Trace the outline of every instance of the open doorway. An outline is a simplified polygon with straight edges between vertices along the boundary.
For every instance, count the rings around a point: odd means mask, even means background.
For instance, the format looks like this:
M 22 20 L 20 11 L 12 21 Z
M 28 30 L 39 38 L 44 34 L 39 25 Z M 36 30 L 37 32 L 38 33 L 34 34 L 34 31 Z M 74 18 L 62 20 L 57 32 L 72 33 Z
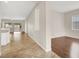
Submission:
M 2 20 L 1 24 L 2 22 L 1 28 L 5 28 L 6 30 L 6 28 L 10 29 L 10 32 L 25 32 L 25 21 L 23 20 Z

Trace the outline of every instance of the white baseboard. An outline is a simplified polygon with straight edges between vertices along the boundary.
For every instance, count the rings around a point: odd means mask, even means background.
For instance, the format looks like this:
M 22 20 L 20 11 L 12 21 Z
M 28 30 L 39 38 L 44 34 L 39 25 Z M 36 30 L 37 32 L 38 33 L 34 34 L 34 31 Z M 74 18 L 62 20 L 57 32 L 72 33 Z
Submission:
M 46 50 L 46 48 L 45 48 L 37 41 L 33 39 L 45 52 Z
M 47 49 L 44 51 L 48 52 L 52 50 L 51 49 Z
M 46 52 L 52 51 L 50 50 L 52 49 L 46 49 L 44 46 L 43 48 L 43 44 L 42 46 L 38 41 L 35 40 L 31 37 L 42 49 Z
M 50 51 L 50 49 L 46 49 L 46 48 L 42 46 L 44 45 L 42 45 L 37 41 L 36 41 L 34 37 L 33 39 L 33 37 L 29 35 L 40 47 L 46 52 Z

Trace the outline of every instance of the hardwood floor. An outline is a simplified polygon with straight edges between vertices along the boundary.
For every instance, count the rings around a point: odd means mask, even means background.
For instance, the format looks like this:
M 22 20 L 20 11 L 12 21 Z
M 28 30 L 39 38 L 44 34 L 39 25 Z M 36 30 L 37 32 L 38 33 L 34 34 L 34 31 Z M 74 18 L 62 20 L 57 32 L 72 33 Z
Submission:
M 60 57 L 55 54 L 56 53 L 50 52 L 47 53 L 37 44 L 29 37 L 24 33 L 16 32 L 13 34 L 12 32 L 10 35 L 10 40 L 11 40 L 9 44 L 5 46 L 2 46 L 1 49 L 1 56 L 0 57 L 3 58 L 55 58 Z
M 79 58 L 79 39 L 74 38 L 70 37 L 68 37 L 64 36 L 64 37 L 53 38 L 52 40 L 52 44 L 51 48 L 52 46 L 52 51 L 53 51 L 57 54 L 62 57 L 71 58 L 75 58 L 73 57 L 78 58 Z

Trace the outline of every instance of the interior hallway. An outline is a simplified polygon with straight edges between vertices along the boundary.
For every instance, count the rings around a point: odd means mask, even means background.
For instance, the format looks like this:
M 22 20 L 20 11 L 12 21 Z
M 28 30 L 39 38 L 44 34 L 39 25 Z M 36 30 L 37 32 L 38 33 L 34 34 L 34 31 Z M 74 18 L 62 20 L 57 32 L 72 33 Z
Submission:
M 9 58 L 7 57 L 11 58 L 12 56 L 14 58 L 18 58 L 23 57 L 21 58 L 25 57 L 32 58 L 32 57 L 36 58 L 34 57 L 42 58 L 46 57 L 44 58 L 48 57 L 52 58 L 51 57 L 53 58 L 56 57 L 54 58 L 59 57 L 57 55 L 52 52 L 49 52 L 47 53 L 38 45 L 29 37 L 24 33 L 16 32 L 13 34 L 12 32 L 10 35 L 10 39 L 11 41 L 8 45 L 4 46 L 1 47 L 1 53 L 2 53 L 0 57 L 7 58 L 5 57 Z

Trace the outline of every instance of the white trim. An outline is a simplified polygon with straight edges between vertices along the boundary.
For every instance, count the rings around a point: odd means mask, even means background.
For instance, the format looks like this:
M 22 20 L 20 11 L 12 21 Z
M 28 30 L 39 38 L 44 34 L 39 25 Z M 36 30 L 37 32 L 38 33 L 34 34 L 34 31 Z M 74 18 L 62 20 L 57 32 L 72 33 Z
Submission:
M 45 48 L 37 41 L 31 36 L 29 34 L 29 38 L 30 37 L 42 48 L 45 52 L 51 51 Z
M 23 17 L 3 17 L 0 19 L 4 20 L 6 19 L 13 20 L 25 20 L 27 18 Z
M 46 52 L 46 48 L 45 48 L 37 41 L 33 39 L 42 49 Z
M 77 36 L 70 35 L 66 35 L 66 36 L 74 38 L 79 39 L 79 37 Z
M 51 51 L 51 49 L 45 49 L 46 53 L 47 52 Z

